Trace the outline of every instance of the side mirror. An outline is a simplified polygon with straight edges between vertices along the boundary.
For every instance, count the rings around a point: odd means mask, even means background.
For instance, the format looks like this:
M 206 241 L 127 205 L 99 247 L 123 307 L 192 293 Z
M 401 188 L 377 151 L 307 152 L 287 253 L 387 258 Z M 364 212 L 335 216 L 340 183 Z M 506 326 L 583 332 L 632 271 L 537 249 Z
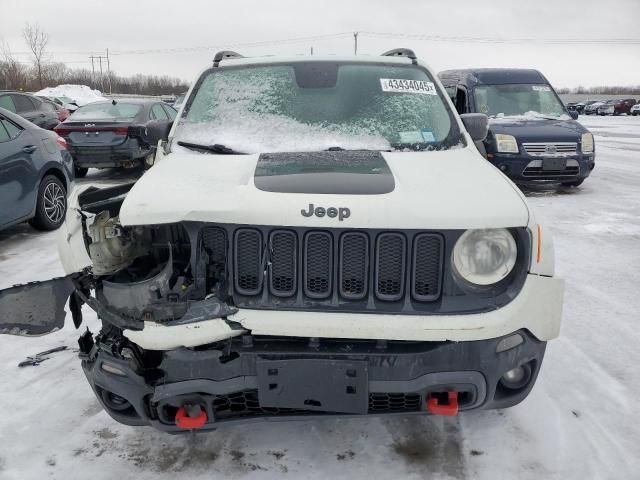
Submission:
M 573 120 L 577 120 L 579 116 L 579 114 L 578 112 L 574 110 L 571 110 L 568 112 L 570 116 Z
M 169 133 L 173 125 L 173 121 L 168 122 L 160 120 L 153 120 L 148 123 L 145 132 L 145 140 L 148 144 L 153 145 L 157 145 L 160 140 L 168 140 Z
M 474 142 L 482 141 L 486 138 L 488 131 L 488 119 L 487 115 L 480 113 L 461 114 L 460 117 L 467 131 Z

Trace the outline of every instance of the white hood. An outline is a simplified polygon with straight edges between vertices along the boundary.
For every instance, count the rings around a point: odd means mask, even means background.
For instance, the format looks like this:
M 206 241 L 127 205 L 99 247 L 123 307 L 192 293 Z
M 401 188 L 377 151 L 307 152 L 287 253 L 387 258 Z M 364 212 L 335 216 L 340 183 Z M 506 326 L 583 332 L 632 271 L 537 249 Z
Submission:
M 382 152 L 395 182 L 394 190 L 385 194 L 362 195 L 269 192 L 257 189 L 253 181 L 259 155 L 221 155 L 186 152 L 174 152 L 163 158 L 138 181 L 125 199 L 120 212 L 120 220 L 123 225 L 163 224 L 184 221 L 197 221 L 236 224 L 294 226 L 334 228 L 436 229 L 494 228 L 526 226 L 530 216 L 524 198 L 514 185 L 471 146 L 439 152 Z M 342 221 L 335 217 L 302 216 L 301 210 L 309 210 L 309 204 L 326 208 L 350 208 L 350 216 Z

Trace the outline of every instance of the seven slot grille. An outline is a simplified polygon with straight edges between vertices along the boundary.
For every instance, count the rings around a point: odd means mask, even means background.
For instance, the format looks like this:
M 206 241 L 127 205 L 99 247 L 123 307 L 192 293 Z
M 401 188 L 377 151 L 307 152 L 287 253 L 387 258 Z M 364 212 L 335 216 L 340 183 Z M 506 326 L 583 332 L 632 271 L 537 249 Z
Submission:
M 210 227 L 203 230 L 220 230 L 220 234 L 206 233 L 206 239 L 230 238 L 229 247 L 224 241 L 207 242 L 210 259 L 221 252 L 209 252 L 212 248 L 232 248 L 230 261 L 234 292 L 247 297 L 270 295 L 284 299 L 302 298 L 314 301 L 337 300 L 357 302 L 371 297 L 384 302 L 402 302 L 405 298 L 419 302 L 437 301 L 441 294 L 444 242 L 442 235 L 434 233 L 417 233 L 409 236 L 399 232 L 389 232 L 302 230 L 272 229 L 243 227 L 226 232 L 222 227 Z

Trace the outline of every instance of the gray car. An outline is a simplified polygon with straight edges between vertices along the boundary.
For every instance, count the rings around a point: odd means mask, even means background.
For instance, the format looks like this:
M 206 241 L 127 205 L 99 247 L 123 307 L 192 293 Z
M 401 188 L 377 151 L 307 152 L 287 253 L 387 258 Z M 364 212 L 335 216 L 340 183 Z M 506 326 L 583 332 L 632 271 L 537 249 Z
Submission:
M 172 107 L 154 99 L 130 99 L 121 101 L 114 100 L 97 102 L 81 107 L 70 117 L 55 128 L 56 132 L 66 139 L 70 151 L 73 157 L 77 177 L 85 176 L 88 168 L 132 167 L 144 164 L 144 159 L 151 156 L 155 151 L 155 143 L 148 133 L 159 129 L 164 130 L 173 122 L 177 113 Z
M 34 228 L 45 230 L 52 230 L 57 228 L 63 223 L 67 207 L 67 193 L 73 180 L 72 158 L 66 148 L 65 141 L 53 132 L 40 128 L 17 115 L 0 107 L 0 229 L 28 220 Z
M 17 114 L 44 129 L 51 130 L 59 123 L 58 115 L 54 106 L 33 95 L 12 91 L 0 91 L 0 107 Z

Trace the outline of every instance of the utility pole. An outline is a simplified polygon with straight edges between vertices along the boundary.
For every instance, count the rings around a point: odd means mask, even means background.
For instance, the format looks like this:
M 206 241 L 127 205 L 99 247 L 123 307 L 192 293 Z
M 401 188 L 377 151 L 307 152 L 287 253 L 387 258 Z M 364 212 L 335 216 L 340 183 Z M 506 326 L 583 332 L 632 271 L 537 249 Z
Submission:
M 100 73 L 100 78 L 101 92 L 104 91 L 103 71 L 102 66 L 102 56 L 99 56 L 98 59 L 99 59 Z
M 90 56 L 91 63 L 92 67 L 92 86 L 95 90 L 95 73 L 94 60 L 94 56 Z
M 312 57 L 314 53 L 314 49 L 312 45 L 310 48 L 310 54 Z
M 112 92 L 112 84 L 111 80 L 110 67 L 109 52 L 108 47 L 106 50 L 107 66 L 108 83 L 109 87 L 109 93 L 111 96 Z
M 354 32 L 354 55 L 357 55 L 358 47 L 358 32 Z

